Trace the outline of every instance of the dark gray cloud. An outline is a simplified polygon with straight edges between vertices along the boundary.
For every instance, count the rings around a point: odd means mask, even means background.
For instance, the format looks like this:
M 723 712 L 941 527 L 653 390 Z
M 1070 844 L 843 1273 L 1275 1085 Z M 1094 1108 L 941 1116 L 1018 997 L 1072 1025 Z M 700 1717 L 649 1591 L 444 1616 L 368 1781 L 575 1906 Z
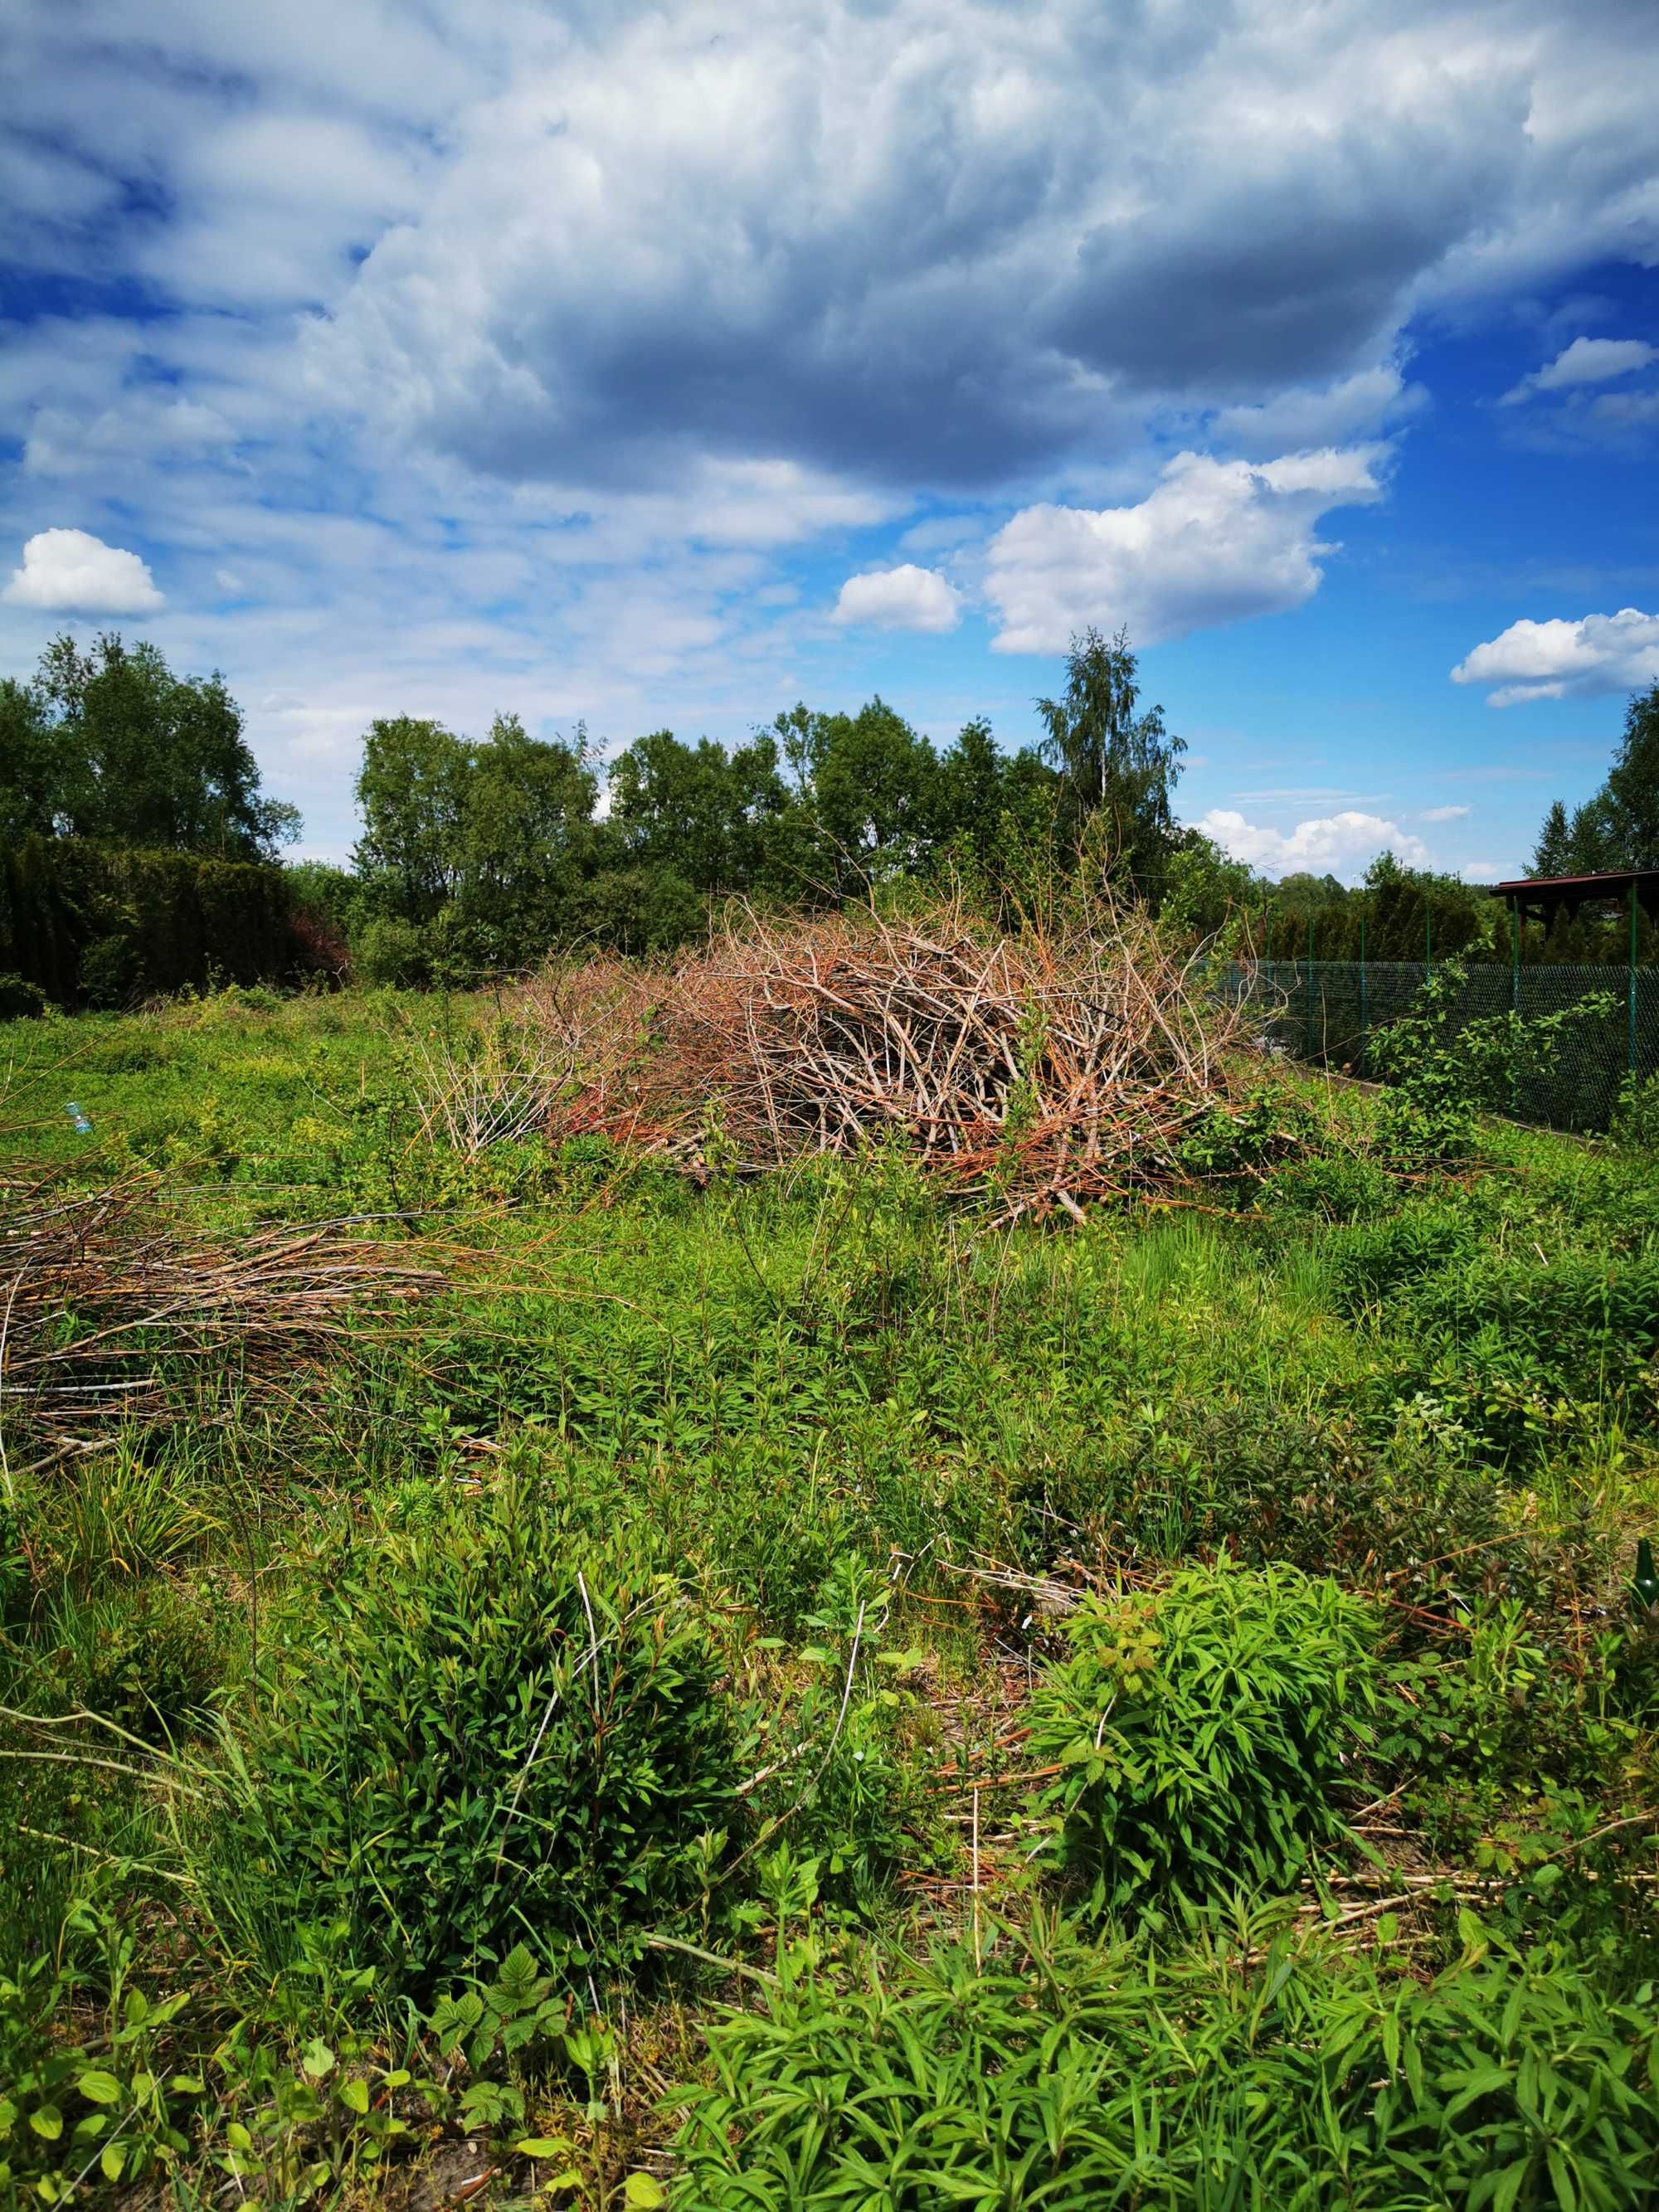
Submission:
M 1139 447 L 1151 411 L 1270 405 L 1300 388 L 1376 372 L 1416 310 L 1607 255 L 1659 256 L 1650 100 L 1659 22 L 1649 0 L 1590 0 L 1570 15 L 1550 0 L 1331 0 L 1309 9 L 1265 0 L 757 0 L 738 11 L 725 0 L 483 0 L 446 14 L 410 0 L 295 0 L 281 12 L 153 0 L 138 23 L 121 0 L 17 0 L 12 58 L 32 88 L 28 132 L 0 146 L 0 240 L 15 264 L 64 283 L 121 282 L 159 314 L 241 319 L 259 327 L 283 399 L 504 478 L 603 489 L 693 481 L 702 462 L 774 458 L 882 486 L 994 485 Z
M 1497 0 L 1462 11 L 1340 4 L 1301 13 L 1265 0 L 1108 11 L 1065 0 L 1013 9 L 943 0 L 858 9 L 834 0 L 764 0 L 739 18 L 711 3 L 608 20 L 474 117 L 417 220 L 380 243 L 316 343 L 318 362 L 392 423 L 501 476 L 599 483 L 648 478 L 696 453 L 773 453 L 880 481 L 986 485 L 1138 436 L 1147 405 L 1237 406 L 1376 364 L 1425 300 L 1621 240 L 1624 252 L 1659 247 L 1659 206 L 1633 191 L 1654 167 L 1647 128 L 1624 94 L 1633 50 L 1659 63 L 1659 18 L 1609 6 L 1566 27 L 1542 0 Z

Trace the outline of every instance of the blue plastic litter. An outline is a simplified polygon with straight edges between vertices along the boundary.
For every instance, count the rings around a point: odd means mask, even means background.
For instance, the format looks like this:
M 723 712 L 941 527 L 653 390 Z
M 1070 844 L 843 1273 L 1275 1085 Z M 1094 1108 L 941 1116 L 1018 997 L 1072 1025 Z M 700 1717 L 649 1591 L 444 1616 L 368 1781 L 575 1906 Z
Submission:
M 92 1129 L 91 1122 L 77 1103 L 71 1101 L 67 1103 L 65 1111 L 75 1131 L 80 1134 L 90 1133 Z

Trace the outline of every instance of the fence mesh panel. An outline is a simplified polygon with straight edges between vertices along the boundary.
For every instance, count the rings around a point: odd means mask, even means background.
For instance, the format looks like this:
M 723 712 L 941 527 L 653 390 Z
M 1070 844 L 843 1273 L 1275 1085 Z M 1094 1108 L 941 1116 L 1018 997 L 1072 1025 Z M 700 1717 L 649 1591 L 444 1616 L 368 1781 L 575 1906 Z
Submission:
M 1516 1119 L 1576 1132 L 1606 1129 L 1627 1075 L 1644 1079 L 1659 1073 L 1659 969 L 1605 965 L 1523 965 L 1518 969 L 1496 964 L 1468 966 L 1455 1001 L 1455 1024 L 1515 1012 L 1527 1020 L 1598 1000 L 1612 1001 L 1568 1030 L 1547 1072 L 1522 1072 L 1511 1087 L 1510 1110 Z M 1376 1032 L 1408 1011 L 1431 970 L 1425 963 L 1323 963 L 1302 960 L 1236 966 L 1230 971 L 1229 990 L 1258 1006 L 1266 1016 L 1269 1039 L 1295 1058 L 1370 1077 L 1368 1047 Z

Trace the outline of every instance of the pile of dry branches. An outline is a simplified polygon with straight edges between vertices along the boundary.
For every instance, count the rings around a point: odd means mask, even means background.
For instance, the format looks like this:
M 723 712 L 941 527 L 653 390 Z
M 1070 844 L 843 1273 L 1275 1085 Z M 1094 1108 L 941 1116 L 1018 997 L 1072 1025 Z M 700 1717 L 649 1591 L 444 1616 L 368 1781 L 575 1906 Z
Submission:
M 135 1176 L 112 1188 L 91 1192 L 67 1189 L 52 1179 L 0 1170 L 0 1470 L 9 1482 L 19 1470 L 7 1457 L 8 1441 L 26 1431 L 37 1466 L 103 1441 L 121 1420 L 162 1414 L 181 1361 L 220 1386 L 233 1379 L 292 1391 L 298 1370 L 329 1340 L 440 1285 L 441 1274 L 401 1247 L 352 1234 L 343 1222 L 264 1227 L 234 1240 L 208 1240 L 167 1206 L 155 1177 Z
M 1000 938 L 978 931 L 957 906 L 945 904 L 922 918 L 893 921 L 868 912 L 775 922 L 743 913 L 704 950 L 655 977 L 567 970 L 548 980 L 529 1002 L 572 1073 L 549 1103 L 548 1131 L 556 1139 L 592 1128 L 693 1163 L 714 1101 L 725 1142 L 739 1164 L 757 1170 L 901 1132 L 923 1165 L 963 1190 L 1000 1194 L 1005 1218 L 1057 1206 L 1074 1214 L 1092 1200 L 1167 1189 L 1182 1180 L 1176 1150 L 1194 1123 L 1231 1091 L 1246 1014 L 1216 1000 L 1137 912 L 1098 914 L 1065 926 Z
M 669 979 L 665 973 L 615 958 L 552 963 L 500 1005 L 495 1018 L 460 1030 L 412 1038 L 412 1103 L 424 1136 L 471 1158 L 494 1145 L 522 1141 L 556 1127 L 559 1137 L 594 1130 L 633 1134 L 625 1100 L 638 1101 L 644 1068 L 656 1046 L 655 1011 Z

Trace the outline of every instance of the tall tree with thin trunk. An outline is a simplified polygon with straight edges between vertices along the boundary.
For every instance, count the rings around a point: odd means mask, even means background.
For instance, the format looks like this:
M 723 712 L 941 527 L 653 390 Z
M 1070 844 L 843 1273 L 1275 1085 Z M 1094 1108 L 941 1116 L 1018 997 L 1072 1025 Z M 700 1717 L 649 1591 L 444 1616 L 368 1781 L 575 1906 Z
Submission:
M 1139 896 L 1157 899 L 1176 836 L 1171 799 L 1185 743 L 1167 732 L 1161 706 L 1139 712 L 1137 659 L 1122 629 L 1109 641 L 1092 627 L 1073 636 L 1066 658 L 1066 685 L 1062 697 L 1036 702 L 1047 733 L 1042 750 L 1061 774 L 1065 795 L 1065 830 L 1078 838 L 1096 817 L 1103 817 L 1115 866 Z

